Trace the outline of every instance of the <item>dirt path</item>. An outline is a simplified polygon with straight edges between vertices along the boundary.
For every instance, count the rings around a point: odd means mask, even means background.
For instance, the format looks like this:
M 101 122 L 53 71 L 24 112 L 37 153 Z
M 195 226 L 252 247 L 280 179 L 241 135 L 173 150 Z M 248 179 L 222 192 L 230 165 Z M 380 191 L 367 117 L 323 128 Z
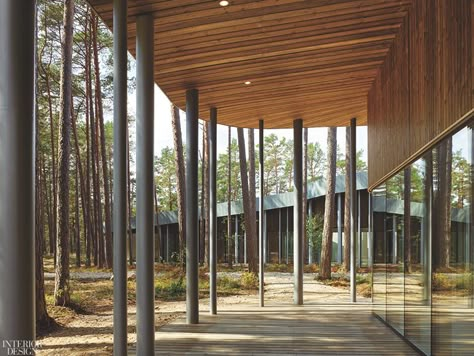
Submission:
M 113 314 L 112 305 L 109 299 L 100 305 L 94 314 L 78 314 L 64 326 L 60 330 L 38 340 L 42 346 L 37 355 L 66 355 L 70 356 L 85 355 L 112 355 L 112 326 Z M 283 304 L 292 303 L 293 297 L 293 274 L 272 272 L 274 273 L 266 273 L 265 280 L 266 285 L 265 300 L 268 304 L 282 303 Z M 304 290 L 305 302 L 325 302 L 329 301 L 333 303 L 348 302 L 348 292 L 342 289 L 324 285 L 314 280 L 313 274 L 304 274 Z M 155 310 L 156 328 L 169 323 L 185 313 L 185 301 L 167 302 L 157 300 Z M 218 298 L 218 308 L 227 305 L 258 305 L 258 295 L 254 293 L 249 295 L 237 295 Z M 135 317 L 136 309 L 135 305 L 129 305 L 128 332 L 128 344 L 136 343 Z M 209 309 L 209 298 L 200 300 L 200 313 L 207 313 Z M 369 303 L 368 299 L 360 297 L 359 303 Z

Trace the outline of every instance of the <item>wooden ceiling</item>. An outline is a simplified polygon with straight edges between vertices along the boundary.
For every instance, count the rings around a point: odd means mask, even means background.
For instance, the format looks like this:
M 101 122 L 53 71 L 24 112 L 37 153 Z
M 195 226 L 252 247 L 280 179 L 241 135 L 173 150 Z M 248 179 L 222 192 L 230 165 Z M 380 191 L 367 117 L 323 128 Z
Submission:
M 258 127 L 258 119 L 264 119 L 266 128 L 292 128 L 294 118 L 303 118 L 305 127 L 328 126 L 347 126 L 351 117 L 357 117 L 359 126 L 367 123 L 367 93 L 413 0 L 229 0 L 229 6 L 221 7 L 218 0 L 129 0 L 128 49 L 135 55 L 136 17 L 141 14 L 153 13 L 155 20 L 155 81 L 173 103 L 185 110 L 185 89 L 199 88 L 201 118 L 208 119 L 210 106 L 218 107 L 218 123 L 242 127 Z M 113 0 L 88 0 L 108 26 L 112 28 Z

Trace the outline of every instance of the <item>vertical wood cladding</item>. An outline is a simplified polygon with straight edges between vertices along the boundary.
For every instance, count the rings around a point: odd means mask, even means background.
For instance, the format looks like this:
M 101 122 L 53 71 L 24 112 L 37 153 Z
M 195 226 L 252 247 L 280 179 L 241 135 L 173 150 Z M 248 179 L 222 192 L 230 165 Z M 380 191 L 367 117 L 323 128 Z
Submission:
M 474 0 L 415 0 L 386 59 L 379 72 L 368 95 L 369 153 L 369 185 L 371 186 L 388 174 L 459 119 L 474 106 L 473 75 L 474 57 L 473 50 L 474 25 L 472 20 L 474 12 Z

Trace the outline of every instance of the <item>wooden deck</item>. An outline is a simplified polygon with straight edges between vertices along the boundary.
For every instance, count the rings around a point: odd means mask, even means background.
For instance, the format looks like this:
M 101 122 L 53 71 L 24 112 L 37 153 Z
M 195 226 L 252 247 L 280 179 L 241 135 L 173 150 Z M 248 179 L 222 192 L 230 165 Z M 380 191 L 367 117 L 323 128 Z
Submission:
M 388 328 L 371 314 L 371 305 L 366 303 L 354 305 L 339 302 L 339 304 L 314 303 L 299 307 L 288 304 L 274 304 L 261 308 L 256 305 L 234 305 L 224 306 L 217 316 L 211 316 L 205 311 L 201 312 L 199 325 L 186 325 L 184 317 L 156 331 L 156 343 L 155 354 L 200 355 L 206 354 L 241 355 L 267 354 L 306 355 L 416 355 L 415 351 L 411 348 Z M 136 349 L 132 348 L 129 354 L 136 354 Z

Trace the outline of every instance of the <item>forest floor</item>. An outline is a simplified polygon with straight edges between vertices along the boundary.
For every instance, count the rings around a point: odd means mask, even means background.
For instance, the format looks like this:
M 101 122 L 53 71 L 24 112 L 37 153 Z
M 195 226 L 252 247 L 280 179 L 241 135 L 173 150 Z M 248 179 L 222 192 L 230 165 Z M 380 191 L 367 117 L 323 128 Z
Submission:
M 110 271 L 85 270 L 78 272 L 73 269 L 70 283 L 72 308 L 53 306 L 53 298 L 54 280 L 46 276 L 45 285 L 49 315 L 55 319 L 57 325 L 49 330 L 44 330 L 38 335 L 39 349 L 37 355 L 111 355 L 113 342 L 113 282 L 110 278 Z M 165 271 L 157 271 L 156 286 L 155 319 L 156 330 L 185 314 L 185 291 L 182 273 L 175 267 Z M 246 281 L 249 275 L 238 270 L 219 272 L 218 277 L 218 308 L 222 306 L 256 304 L 258 297 L 255 281 Z M 348 284 L 343 281 L 344 278 L 338 277 L 331 282 L 320 282 L 315 279 L 315 273 L 304 273 L 304 295 L 312 300 L 324 300 L 329 295 L 343 302 L 347 299 Z M 286 272 L 265 272 L 265 301 L 291 303 L 293 298 L 293 274 Z M 128 345 L 136 343 L 136 325 L 135 281 L 131 279 L 128 283 Z M 200 311 L 206 313 L 209 309 L 208 281 L 206 271 L 201 269 L 200 277 Z M 366 295 L 367 286 L 363 283 L 357 288 L 360 295 Z M 50 273 L 50 268 L 46 261 L 45 272 Z M 360 298 L 363 303 L 370 299 Z

